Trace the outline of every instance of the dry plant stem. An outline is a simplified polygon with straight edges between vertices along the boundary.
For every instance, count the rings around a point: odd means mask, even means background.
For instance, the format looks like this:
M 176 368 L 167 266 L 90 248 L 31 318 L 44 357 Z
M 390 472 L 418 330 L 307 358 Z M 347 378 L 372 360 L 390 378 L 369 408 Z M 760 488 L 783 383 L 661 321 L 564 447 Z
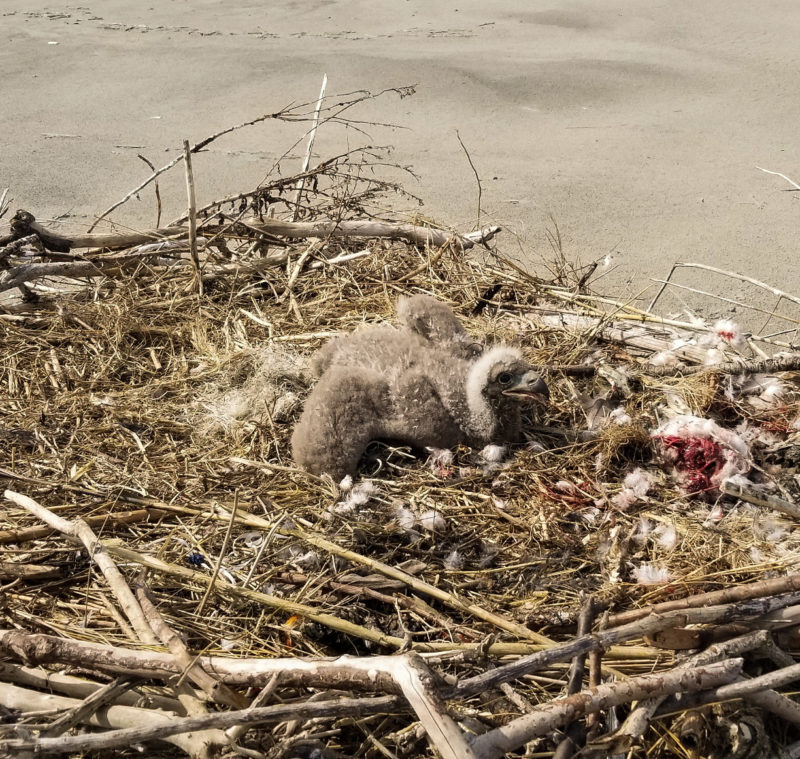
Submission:
M 395 713 L 403 708 L 403 699 L 397 695 L 367 698 L 346 698 L 310 703 L 290 703 L 250 709 L 211 714 L 203 717 L 173 718 L 162 724 L 154 725 L 156 715 L 145 725 L 99 733 L 53 739 L 45 738 L 37 740 L 0 740 L 0 752 L 12 753 L 27 750 L 34 750 L 40 753 L 76 753 L 82 751 L 100 751 L 152 740 L 167 740 L 178 745 L 189 743 L 189 738 L 197 734 L 205 735 L 211 730 L 225 729 L 239 725 L 251 725 L 280 722 L 289 719 L 308 719 L 337 717 L 348 718 L 381 713 Z M 112 709 L 126 709 L 129 707 L 112 707 Z M 186 740 L 181 740 L 184 733 Z
M 783 173 L 765 169 L 759 166 L 755 167 L 765 173 L 778 176 L 782 178 L 790 184 L 797 190 L 800 190 L 800 185 L 796 182 L 784 174 Z
M 780 297 L 800 305 L 800 297 L 794 296 L 759 280 L 740 274 L 704 264 L 689 262 L 676 262 L 673 268 L 694 268 L 712 272 L 735 279 L 749 283 L 766 290 L 775 296 Z
M 159 176 L 183 160 L 185 154 L 181 153 L 168 163 L 154 172 L 146 179 L 119 201 L 113 204 L 108 208 L 93 222 L 88 231 L 91 232 L 102 219 L 136 195 Z M 271 119 L 280 119 L 286 112 L 277 112 L 260 116 L 252 120 L 227 128 L 205 138 L 191 147 L 190 153 L 196 153 L 220 137 L 233 131 Z
M 141 730 L 157 731 L 162 728 L 168 733 L 161 739 L 173 744 L 192 756 L 203 756 L 211 747 L 226 745 L 227 739 L 224 732 L 210 728 L 201 732 L 169 731 L 170 726 L 175 725 L 176 715 L 151 709 L 117 705 L 105 707 L 87 717 L 87 724 L 95 727 L 112 728 L 112 733 L 121 730 L 126 732 Z M 80 706 L 82 702 L 75 699 L 44 693 L 2 683 L 0 687 L 0 703 L 7 708 L 25 712 L 31 712 L 56 709 L 69 710 Z M 67 745 L 75 738 L 61 736 L 54 738 L 42 738 L 32 741 L 25 741 L 26 747 L 16 747 L 13 741 L 0 741 L 0 755 L 9 754 L 16 756 L 16 751 L 31 749 L 38 744 L 50 745 L 57 752 L 66 753 L 58 747 Z M 100 733 L 97 738 L 109 733 Z
M 599 686 L 593 689 L 552 701 L 533 712 L 515 719 L 506 725 L 479 736 L 472 742 L 472 748 L 481 759 L 496 759 L 508 752 L 516 750 L 530 740 L 591 712 L 595 712 L 657 694 L 691 693 L 715 687 L 722 683 L 728 683 L 741 673 L 743 661 L 739 658 L 689 670 L 674 670 L 664 673 L 647 675 Z
M 126 561 L 135 562 L 147 568 L 207 586 L 211 584 L 221 593 L 241 597 L 290 614 L 296 614 L 340 632 L 392 648 L 399 648 L 403 642 L 401 638 L 384 634 L 378 631 L 354 624 L 333 615 L 319 612 L 313 607 L 233 585 L 224 580 L 217 578 L 213 584 L 210 577 L 203 573 L 165 562 L 154 557 L 144 555 L 119 546 L 106 546 L 109 552 Z
M 786 576 L 743 585 L 736 585 L 719 590 L 691 596 L 678 600 L 664 602 L 650 606 L 618 613 L 609 617 L 609 625 L 613 627 L 631 622 L 646 617 L 651 614 L 659 614 L 676 610 L 697 608 L 705 606 L 738 602 L 752 599 L 763 598 L 800 589 L 800 573 L 794 573 Z
M 190 256 L 195 273 L 195 284 L 198 290 L 198 293 L 201 297 L 203 293 L 203 285 L 197 248 L 197 236 L 196 203 L 195 190 L 191 157 L 191 151 L 188 139 L 184 140 L 183 144 L 185 173 L 187 190 Z
M 158 642 L 147 623 L 140 607 L 123 576 L 107 552 L 102 542 L 96 537 L 91 529 L 83 520 L 77 519 L 72 522 L 67 521 L 46 509 L 29 497 L 6 489 L 4 497 L 16 505 L 26 509 L 35 516 L 63 534 L 72 541 L 84 545 L 90 557 L 100 569 L 140 640 L 144 643 L 154 644 Z
M 246 706 L 245 700 L 234 692 L 227 686 L 206 672 L 187 649 L 183 642 L 167 624 L 156 608 L 147 589 L 143 584 L 139 583 L 136 588 L 136 595 L 151 628 L 161 641 L 169 650 L 175 659 L 176 665 L 181 671 L 181 677 L 187 677 L 204 692 L 210 701 L 240 709 Z
M 758 506 L 773 509 L 796 519 L 800 519 L 800 506 L 790 501 L 774 496 L 769 495 L 759 492 L 754 488 L 747 487 L 726 481 L 723 481 L 721 489 L 724 493 L 741 499 Z
M 532 640 L 545 645 L 554 645 L 553 641 L 513 621 L 473 604 L 465 603 L 451 594 L 402 571 L 378 561 L 343 548 L 319 535 L 299 530 L 295 531 L 279 531 L 285 534 L 296 536 L 309 544 L 334 555 L 369 567 L 388 577 L 399 580 L 414 590 L 443 602 L 451 608 L 474 616 L 522 638 Z
M 292 221 L 296 221 L 300 206 L 299 205 L 305 183 L 305 173 L 308 171 L 317 129 L 319 121 L 320 112 L 327 84 L 327 74 L 324 73 L 320 92 L 315 109 L 311 129 L 309 133 L 306 151 L 301 171 L 301 175 L 296 188 Z
M 702 290 L 684 285 L 668 280 L 652 279 L 654 282 L 671 286 L 678 289 L 688 291 L 701 296 L 718 300 L 722 302 L 731 304 L 739 308 L 745 308 L 749 310 L 782 320 L 789 323 L 796 324 L 800 323 L 799 320 L 776 313 L 774 308 L 771 310 L 758 307 L 748 303 L 743 303 L 739 301 Z
M 221 548 L 211 577 L 208 583 L 208 587 L 204 595 L 195 612 L 197 616 L 202 616 L 206 604 L 212 592 L 225 556 L 227 553 L 227 548 L 229 544 L 233 527 L 235 523 L 238 506 L 238 490 L 234 494 L 234 502 L 232 507 L 228 524 Z

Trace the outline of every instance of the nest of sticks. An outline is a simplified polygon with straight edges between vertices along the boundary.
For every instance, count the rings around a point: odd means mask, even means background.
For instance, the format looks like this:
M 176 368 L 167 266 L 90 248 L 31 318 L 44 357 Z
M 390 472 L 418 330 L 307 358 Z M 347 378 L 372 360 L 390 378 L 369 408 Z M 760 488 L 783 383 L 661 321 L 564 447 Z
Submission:
M 381 218 L 374 201 L 389 187 L 367 176 L 353 154 L 214 204 L 155 232 L 64 235 L 18 211 L 1 246 L 0 480 L 6 493 L 1 515 L 0 754 L 134 755 L 141 744 L 167 755 L 300 757 L 460 757 L 581 756 L 800 756 L 800 707 L 789 684 L 799 679 L 800 601 L 796 377 L 800 362 L 791 342 L 745 335 L 735 351 L 726 333 L 708 348 L 716 328 L 670 320 L 590 292 L 592 268 L 557 262 L 549 276 L 534 276 L 507 256 L 489 228 L 464 236 L 425 222 Z M 428 461 L 405 449 L 375 443 L 355 484 L 311 476 L 293 467 L 288 440 L 310 384 L 306 360 L 331 335 L 392 319 L 397 296 L 424 292 L 446 300 L 479 340 L 512 342 L 546 371 L 552 406 L 527 418 L 528 444 L 498 454 L 459 449 L 451 461 Z M 715 480 L 732 444 L 715 433 L 683 434 L 663 426 L 670 417 L 690 415 L 746 441 L 737 477 Z

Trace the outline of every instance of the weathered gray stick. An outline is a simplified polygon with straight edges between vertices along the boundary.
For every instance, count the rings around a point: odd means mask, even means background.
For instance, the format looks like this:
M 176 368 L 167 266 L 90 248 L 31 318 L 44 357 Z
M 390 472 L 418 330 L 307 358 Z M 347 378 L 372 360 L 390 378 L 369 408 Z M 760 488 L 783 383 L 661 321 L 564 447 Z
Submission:
M 632 678 L 608 684 L 549 702 L 531 713 L 517 718 L 506 725 L 479 736 L 472 742 L 472 748 L 481 759 L 495 759 L 520 747 L 530 740 L 589 713 L 659 694 L 692 693 L 701 690 L 707 690 L 723 683 L 728 683 L 740 674 L 743 663 L 741 657 L 710 665 L 689 670 L 678 669 L 663 673 Z
M 727 494 L 739 498 L 755 505 L 776 510 L 796 519 L 800 519 L 800 506 L 790 501 L 778 497 L 765 494 L 758 491 L 754 488 L 748 488 L 738 484 L 732 483 L 727 481 L 723 481 L 720 489 Z M 800 368 L 800 357 L 797 361 Z

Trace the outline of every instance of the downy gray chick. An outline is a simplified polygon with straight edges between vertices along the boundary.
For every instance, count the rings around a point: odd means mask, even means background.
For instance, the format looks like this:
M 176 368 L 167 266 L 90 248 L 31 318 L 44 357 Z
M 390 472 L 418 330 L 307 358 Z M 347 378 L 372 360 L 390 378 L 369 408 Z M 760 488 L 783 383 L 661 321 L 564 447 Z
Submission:
M 400 296 L 396 309 L 398 320 L 408 329 L 429 341 L 439 345 L 458 357 L 468 360 L 476 358 L 483 352 L 484 346 L 469 335 L 448 305 L 431 296 L 421 294 L 410 296 Z
M 418 447 L 450 448 L 460 443 L 475 446 L 497 443 L 518 442 L 521 436 L 519 400 L 550 397 L 547 386 L 536 371 L 522 359 L 518 350 L 503 346 L 490 349 L 474 362 L 456 358 L 424 342 L 421 348 L 414 335 L 405 347 L 398 342 L 399 353 L 394 360 L 382 367 L 333 365 L 327 369 L 309 396 L 292 438 L 293 456 L 299 466 L 315 474 L 327 473 L 337 480 L 349 474 L 353 475 L 368 444 L 374 440 L 386 440 Z M 376 355 L 387 353 L 386 348 L 375 345 Z
M 427 348 L 438 347 L 458 359 L 471 360 L 476 358 L 483 352 L 483 345 L 470 336 L 464 329 L 449 306 L 433 297 L 425 295 L 400 296 L 397 306 L 397 316 L 401 323 L 400 327 L 385 325 L 367 327 L 329 340 L 312 358 L 311 369 L 315 376 L 320 377 L 332 365 L 360 366 L 381 370 L 393 361 L 398 361 L 406 368 L 418 364 L 422 353 Z

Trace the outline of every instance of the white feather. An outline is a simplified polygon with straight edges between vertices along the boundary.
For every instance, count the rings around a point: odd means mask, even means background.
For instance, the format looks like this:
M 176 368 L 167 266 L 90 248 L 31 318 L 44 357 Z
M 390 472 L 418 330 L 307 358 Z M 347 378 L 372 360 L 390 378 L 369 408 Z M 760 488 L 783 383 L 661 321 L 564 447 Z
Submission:
M 395 517 L 398 525 L 404 532 L 411 532 L 417 524 L 417 516 L 410 510 L 402 505 L 398 504 L 395 509 Z
M 457 550 L 453 550 L 444 560 L 444 566 L 446 570 L 456 571 L 462 569 L 464 564 L 463 558 Z
M 638 584 L 645 585 L 650 585 L 663 584 L 669 582 L 674 578 L 666 567 L 650 563 L 644 563 L 632 569 L 634 578 Z
M 637 497 L 641 498 L 645 496 L 652 486 L 652 478 L 646 471 L 640 468 L 636 468 L 635 470 L 626 476 L 623 482 L 624 487 L 632 490 Z
M 668 525 L 660 524 L 654 532 L 658 544 L 667 551 L 672 551 L 677 544 L 678 537 L 676 528 L 672 525 Z
M 506 447 L 492 444 L 488 444 L 482 449 L 480 454 L 483 459 L 488 462 L 500 462 L 505 458 L 507 451 Z
M 447 529 L 447 523 L 441 513 L 434 510 L 428 510 L 419 517 L 418 522 L 423 529 L 433 532 L 441 532 Z
M 608 419 L 621 426 L 631 424 L 633 419 L 627 413 L 624 408 L 625 407 L 620 406 L 610 412 Z

